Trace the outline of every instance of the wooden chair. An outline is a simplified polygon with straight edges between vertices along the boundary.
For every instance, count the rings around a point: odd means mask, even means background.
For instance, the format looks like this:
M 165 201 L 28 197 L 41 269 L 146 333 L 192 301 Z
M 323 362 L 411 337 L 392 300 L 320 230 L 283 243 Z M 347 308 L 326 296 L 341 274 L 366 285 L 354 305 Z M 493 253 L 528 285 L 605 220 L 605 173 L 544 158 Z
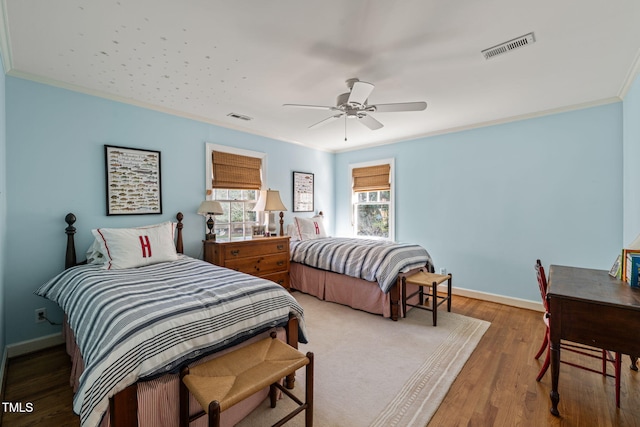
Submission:
M 609 351 L 567 342 L 561 343 L 561 351 L 567 351 L 579 354 L 585 356 L 602 360 L 602 367 L 600 371 L 586 366 L 561 360 L 562 363 L 585 370 L 615 378 L 616 402 L 616 406 L 620 408 L 620 382 L 621 360 L 621 354 L 616 352 L 614 356 Z M 549 311 L 547 297 L 547 281 L 544 269 L 539 258 L 535 265 L 536 274 L 542 300 L 545 311 L 543 319 L 546 326 L 545 335 L 541 346 L 535 357 L 536 361 L 547 349 L 544 363 L 535 381 L 540 381 L 547 371 L 550 364 L 550 346 Z M 607 365 L 608 361 L 614 365 L 614 374 L 612 375 L 607 373 Z

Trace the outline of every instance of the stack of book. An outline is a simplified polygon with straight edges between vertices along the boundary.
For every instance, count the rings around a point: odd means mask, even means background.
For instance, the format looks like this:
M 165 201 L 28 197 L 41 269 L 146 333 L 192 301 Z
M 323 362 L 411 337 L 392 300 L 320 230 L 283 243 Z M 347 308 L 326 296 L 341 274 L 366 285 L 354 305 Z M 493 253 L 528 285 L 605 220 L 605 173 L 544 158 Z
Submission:
M 639 281 L 640 265 L 640 251 L 635 252 L 627 252 L 626 258 L 625 269 L 625 275 L 623 279 L 633 287 L 640 287 Z
M 619 255 L 611 269 L 610 274 L 615 277 L 627 282 L 631 287 L 640 287 L 640 236 L 630 244 L 628 248 L 622 249 L 621 255 Z

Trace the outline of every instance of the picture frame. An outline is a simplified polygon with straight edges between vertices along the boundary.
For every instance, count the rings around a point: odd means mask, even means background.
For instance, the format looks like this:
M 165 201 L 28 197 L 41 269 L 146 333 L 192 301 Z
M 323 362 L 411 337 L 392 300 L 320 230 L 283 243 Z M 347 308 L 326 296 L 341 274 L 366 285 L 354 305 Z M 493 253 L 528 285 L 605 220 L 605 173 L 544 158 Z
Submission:
M 252 238 L 265 237 L 265 230 L 266 230 L 264 225 L 253 225 L 252 228 Z
M 609 275 L 613 277 L 620 278 L 621 268 L 621 255 L 618 255 L 616 259 L 609 272 Z
M 162 214 L 161 183 L 161 155 L 160 151 L 105 145 L 106 197 L 106 203 L 107 215 L 129 215 L 152 214 Z
M 314 174 L 312 173 L 293 171 L 293 212 L 314 212 Z

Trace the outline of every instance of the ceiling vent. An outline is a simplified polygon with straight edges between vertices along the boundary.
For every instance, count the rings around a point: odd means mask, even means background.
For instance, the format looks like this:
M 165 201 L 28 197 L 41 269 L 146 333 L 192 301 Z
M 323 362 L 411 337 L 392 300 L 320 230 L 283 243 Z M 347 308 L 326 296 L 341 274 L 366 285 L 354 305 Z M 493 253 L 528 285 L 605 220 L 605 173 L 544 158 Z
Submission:
M 252 118 L 247 116 L 236 113 L 230 113 L 226 116 L 233 118 L 245 121 L 249 121 L 253 119 Z
M 533 32 L 527 34 L 484 50 L 481 51 L 484 56 L 486 60 L 494 57 L 531 44 L 535 43 L 535 37 Z

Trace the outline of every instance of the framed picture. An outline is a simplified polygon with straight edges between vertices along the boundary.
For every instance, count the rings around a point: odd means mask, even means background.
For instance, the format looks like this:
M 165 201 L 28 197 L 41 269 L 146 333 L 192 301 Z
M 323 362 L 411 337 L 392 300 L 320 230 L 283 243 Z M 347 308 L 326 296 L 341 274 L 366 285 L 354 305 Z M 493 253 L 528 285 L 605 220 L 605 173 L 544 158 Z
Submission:
M 105 145 L 106 187 L 106 197 L 107 215 L 156 214 L 162 214 L 161 191 L 161 160 L 159 151 L 146 150 Z
M 314 177 L 313 173 L 293 172 L 293 212 L 314 212 Z
M 621 255 L 618 255 L 616 259 L 609 272 L 610 275 L 617 278 L 620 278 L 621 266 Z
M 263 225 L 253 225 L 252 228 L 252 237 L 264 237 L 265 235 L 265 226 Z

